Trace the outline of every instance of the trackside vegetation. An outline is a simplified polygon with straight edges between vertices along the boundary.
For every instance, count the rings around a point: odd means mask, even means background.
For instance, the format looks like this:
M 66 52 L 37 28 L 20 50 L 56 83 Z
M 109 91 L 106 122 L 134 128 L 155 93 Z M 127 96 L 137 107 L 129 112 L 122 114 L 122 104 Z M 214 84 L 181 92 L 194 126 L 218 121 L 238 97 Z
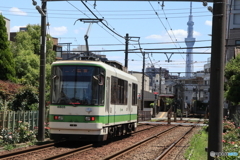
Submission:
M 240 159 L 240 125 L 239 127 L 240 121 L 240 112 L 237 112 L 234 116 L 234 121 L 230 120 L 225 117 L 223 121 L 223 133 L 222 131 L 223 137 L 223 141 L 222 139 L 223 147 L 223 152 L 226 153 L 235 153 L 231 156 L 226 156 L 216 157 L 217 159 L 224 160 L 233 160 Z M 198 133 L 193 136 L 189 144 L 189 146 L 184 155 L 186 159 L 192 160 L 207 159 L 207 153 L 205 148 L 207 148 L 208 144 L 208 126 L 206 126 L 201 129 Z M 205 121 L 206 124 L 208 124 L 208 121 Z
M 207 152 L 205 150 L 206 146 L 207 148 L 208 139 L 208 135 L 207 131 L 203 128 L 202 128 L 191 138 L 188 149 L 185 151 L 184 155 L 185 159 L 196 160 L 206 160 L 207 158 Z

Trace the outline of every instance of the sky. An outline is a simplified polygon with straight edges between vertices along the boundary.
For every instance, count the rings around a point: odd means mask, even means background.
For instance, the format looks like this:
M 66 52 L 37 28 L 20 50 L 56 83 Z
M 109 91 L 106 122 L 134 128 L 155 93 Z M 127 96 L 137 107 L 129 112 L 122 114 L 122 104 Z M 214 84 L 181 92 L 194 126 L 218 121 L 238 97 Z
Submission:
M 190 11 L 190 1 L 188 2 L 149 1 L 96 1 L 95 6 L 93 1 L 47 1 L 47 22 L 51 25 L 47 27 L 47 31 L 51 36 L 59 39 L 59 43 L 71 43 L 71 49 L 81 45 L 85 45 L 84 37 L 88 32 L 88 42 L 90 51 L 99 50 L 103 51 L 96 53 L 106 55 L 108 59 L 118 61 L 124 65 L 125 53 L 125 41 L 124 37 L 128 34 L 130 38 L 128 49 L 135 49 L 135 53 L 129 53 L 128 60 L 128 71 L 142 71 L 143 57 L 139 49 L 140 48 L 146 53 L 145 60 L 146 67 L 153 65 L 157 68 L 161 67 L 167 69 L 174 74 L 178 72 L 185 72 L 186 50 L 186 45 L 184 41 L 187 36 L 187 23 L 189 19 Z M 206 53 L 204 54 L 193 54 L 194 72 L 203 70 L 203 65 L 207 63 L 207 60 L 210 56 L 211 49 L 212 17 L 212 13 L 208 11 L 207 6 L 212 6 L 212 2 L 204 7 L 202 2 L 192 2 L 192 12 L 194 24 L 194 31 L 193 36 L 196 40 L 194 47 L 202 47 L 192 50 L 196 53 Z M 0 0 L 5 2 L 0 4 L 0 11 L 4 17 L 10 19 L 10 31 L 15 32 L 19 31 L 19 27 L 25 26 L 29 24 L 41 24 L 41 16 L 32 3 L 32 0 Z M 77 20 L 83 18 L 102 18 L 105 25 L 99 22 L 91 25 Z M 41 8 L 41 0 L 35 0 Z M 161 53 L 149 53 L 151 52 L 163 52 Z M 64 45 L 63 49 L 68 49 Z M 108 51 L 110 50 L 119 50 L 117 51 Z M 166 62 L 169 58 L 170 62 Z

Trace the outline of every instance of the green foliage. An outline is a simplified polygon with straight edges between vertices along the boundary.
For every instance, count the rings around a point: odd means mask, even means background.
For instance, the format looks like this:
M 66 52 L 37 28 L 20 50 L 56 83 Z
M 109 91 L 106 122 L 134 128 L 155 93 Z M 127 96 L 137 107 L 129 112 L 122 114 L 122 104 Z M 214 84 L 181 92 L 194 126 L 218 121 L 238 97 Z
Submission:
M 188 148 L 185 152 L 184 154 L 185 158 L 185 159 L 198 160 L 202 160 L 207 159 L 207 152 L 205 150 L 206 145 L 207 147 L 208 139 L 208 134 L 204 129 L 202 130 L 201 130 L 191 138 L 190 142 L 190 146 Z
M 237 104 L 240 102 L 240 100 L 238 96 L 240 93 L 240 67 L 239 69 L 240 61 L 240 55 L 237 55 L 235 59 L 232 59 L 226 64 L 225 69 L 225 76 L 227 80 L 225 83 L 225 95 L 226 99 L 232 102 L 236 105 Z
M 18 143 L 33 142 L 37 141 L 36 140 L 36 130 L 33 130 L 33 131 L 29 129 L 30 125 L 26 122 L 19 121 L 18 124 L 17 128 L 13 130 L 11 129 L 2 129 L 0 133 L 0 146 L 5 146 L 7 151 L 8 150 L 10 149 L 8 148 Z
M 20 83 L 24 85 L 31 85 L 37 87 L 39 86 L 39 67 L 40 65 L 39 56 L 31 53 L 31 51 L 20 51 L 16 57 L 16 69 L 17 75 L 16 73 L 19 83 Z
M 15 111 L 22 110 L 37 110 L 38 108 L 38 93 L 37 88 L 30 86 L 24 86 L 24 87 L 19 90 L 19 91 L 15 96 L 15 98 L 12 103 L 12 107 L 11 109 Z
M 150 108 L 153 108 L 154 107 L 154 103 L 150 103 Z
M 40 55 L 40 44 L 41 30 L 41 26 L 39 25 L 27 25 L 27 32 L 31 38 L 30 41 L 31 39 L 31 43 L 33 47 L 33 53 L 37 55 Z
M 8 40 L 7 34 L 7 30 L 5 26 L 5 21 L 2 15 L 0 15 L 0 69 L 0 79 L 3 80 L 8 80 L 14 82 L 15 82 L 15 67 L 14 69 L 15 64 L 13 58 L 12 51 L 11 53 L 10 46 Z
M 16 146 L 12 144 L 8 144 L 4 146 L 4 149 L 9 151 L 15 148 L 16 148 Z
M 181 109 L 177 109 L 176 114 L 178 115 L 176 116 L 181 116 L 182 112 L 181 114 Z
M 173 104 L 174 100 L 175 99 L 170 98 L 166 98 L 166 100 L 165 100 L 167 105 L 169 105 Z
M 20 83 L 24 85 L 31 85 L 37 87 L 39 87 L 39 83 L 40 61 L 40 39 L 41 29 L 40 25 L 29 25 L 31 24 L 27 25 L 27 30 L 24 32 L 18 32 L 15 38 L 16 43 L 12 43 L 12 48 L 15 58 L 16 67 L 15 68 L 16 72 L 16 76 L 18 79 L 18 83 Z M 51 70 L 50 66 L 53 61 L 55 61 L 56 53 L 52 50 L 53 46 L 53 41 L 50 35 L 47 35 L 46 42 L 46 67 L 45 65 L 46 71 L 46 91 L 50 90 L 50 70 Z M 50 101 L 50 93 L 48 92 L 46 94 L 46 101 Z
M 30 127 L 29 123 L 20 121 L 18 123 L 18 129 L 17 127 L 16 131 L 19 135 L 19 142 L 22 143 L 27 142 L 31 142 L 36 141 L 36 132 L 35 130 L 33 131 L 28 128 Z
M 234 156 L 228 156 L 220 157 L 220 159 L 229 160 L 231 160 L 240 159 L 240 127 L 237 128 L 235 127 L 233 122 L 228 121 L 227 124 L 231 126 L 230 128 L 232 129 L 225 130 L 227 131 L 223 133 L 223 141 L 222 139 L 223 145 L 223 152 L 234 152 L 238 153 L 238 157 Z
M 2 142 L 3 140 L 3 144 L 15 144 L 19 141 L 19 137 L 18 133 L 17 133 L 10 129 L 2 129 L 0 133 L 0 138 Z

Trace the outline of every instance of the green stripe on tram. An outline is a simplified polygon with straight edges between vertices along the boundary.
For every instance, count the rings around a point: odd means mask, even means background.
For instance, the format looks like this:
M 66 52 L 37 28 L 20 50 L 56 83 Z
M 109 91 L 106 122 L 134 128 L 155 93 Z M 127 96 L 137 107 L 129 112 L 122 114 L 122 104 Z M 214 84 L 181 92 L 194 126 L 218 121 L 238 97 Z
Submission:
M 52 122 L 70 122 L 87 123 L 103 123 L 103 124 L 108 123 L 121 122 L 121 121 L 136 120 L 137 118 L 137 114 L 127 115 L 109 115 L 109 119 L 108 121 L 108 116 L 89 115 L 62 115 L 52 114 L 50 115 L 49 116 L 49 121 Z M 87 121 L 86 122 L 85 117 L 95 117 L 95 121 Z M 54 120 L 54 116 L 59 116 L 63 117 L 63 120 Z

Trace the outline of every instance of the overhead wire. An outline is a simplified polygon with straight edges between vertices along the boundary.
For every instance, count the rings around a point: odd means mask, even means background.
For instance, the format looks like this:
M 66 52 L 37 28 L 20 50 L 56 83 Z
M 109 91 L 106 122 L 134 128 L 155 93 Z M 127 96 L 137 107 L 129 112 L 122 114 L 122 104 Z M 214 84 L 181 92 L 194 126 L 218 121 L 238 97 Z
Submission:
M 162 11 L 165 17 L 165 21 L 166 20 L 169 27 L 174 37 L 176 42 L 178 41 L 175 35 L 169 22 L 165 12 L 164 9 L 164 4 L 163 4 L 160 6 L 162 7 Z M 180 54 L 184 61 L 186 59 Z M 180 48 L 182 47 L 178 44 L 180 43 L 177 43 Z M 159 1 L 158 4 L 160 4 Z M 162 2 L 164 3 L 164 1 Z
M 101 12 L 152 12 L 152 10 L 136 10 L 133 9 L 129 10 L 101 10 Z M 62 9 L 64 10 L 56 9 L 51 9 L 51 11 L 60 11 L 61 13 L 65 11 L 66 12 L 74 12 L 77 10 L 70 10 Z M 167 10 L 175 10 L 173 11 L 182 10 L 189 10 L 189 8 L 175 8 L 177 9 L 173 8 L 175 9 L 164 9 Z M 36 9 L 30 8 L 20 8 L 18 9 L 33 10 L 33 11 Z M 2 8 L 14 8 L 11 6 L 0 6 Z M 194 9 L 194 10 L 198 9 L 202 9 L 206 7 L 197 7 L 192 9 Z M 85 12 L 85 10 L 82 11 Z M 235 6 L 237 6 L 236 4 Z
M 174 8 L 173 10 L 175 10 Z M 177 8 L 176 10 L 178 10 Z M 175 43 L 174 41 L 173 43 Z M 201 8 L 202 8 L 202 7 L 201 6 Z M 179 10 L 180 10 L 180 9 L 179 8 Z M 139 9 L 139 11 L 140 11 L 140 10 Z M 141 9 L 141 11 L 142 11 L 142 10 Z M 124 10 L 124 12 L 125 12 L 125 11 Z M 87 15 L 87 14 L 86 13 L 86 15 Z M 124 17 L 124 19 L 125 19 L 125 18 Z
M 102 26 L 97 23 L 99 26 L 112 36 L 118 41 L 121 43 L 122 43 L 118 38 L 113 35 L 107 30 Z M 68 1 L 67 1 L 69 4 L 82 13 L 83 13 L 86 17 L 91 18 L 85 14 L 85 13 L 78 9 L 78 8 Z M 83 1 L 82 3 L 84 4 Z M 102 24 L 104 24 L 103 22 Z
M 124 39 L 126 39 L 124 37 L 119 34 L 109 27 L 104 23 L 101 21 L 99 22 L 102 23 L 105 27 L 116 35 Z M 90 9 L 82 0 L 81 1 L 86 8 L 90 11 L 95 18 L 99 19 Z
M 153 10 L 161 23 L 163 27 L 168 35 L 172 42 L 174 42 L 171 35 L 169 33 L 167 29 L 163 23 L 161 19 L 156 11 L 150 1 L 148 1 Z M 178 49 L 177 45 L 174 43 L 173 44 L 175 45 L 176 49 Z
M 101 16 L 102 17 L 104 18 L 105 16 L 102 15 L 96 8 L 96 2 L 95 0 L 94 5 L 92 5 L 89 3 L 87 4 L 89 4 L 94 7 L 94 8 Z M 115 31 L 115 28 L 112 26 L 111 26 L 112 25 L 108 23 L 108 26 L 109 24 L 112 28 L 114 28 Z M 132 43 L 131 46 L 132 44 L 134 48 L 136 48 Z M 135 55 L 140 56 L 138 54 Z M 124 43 L 123 45 L 125 45 Z M 126 38 L 126 37 L 125 36 L 125 38 Z

